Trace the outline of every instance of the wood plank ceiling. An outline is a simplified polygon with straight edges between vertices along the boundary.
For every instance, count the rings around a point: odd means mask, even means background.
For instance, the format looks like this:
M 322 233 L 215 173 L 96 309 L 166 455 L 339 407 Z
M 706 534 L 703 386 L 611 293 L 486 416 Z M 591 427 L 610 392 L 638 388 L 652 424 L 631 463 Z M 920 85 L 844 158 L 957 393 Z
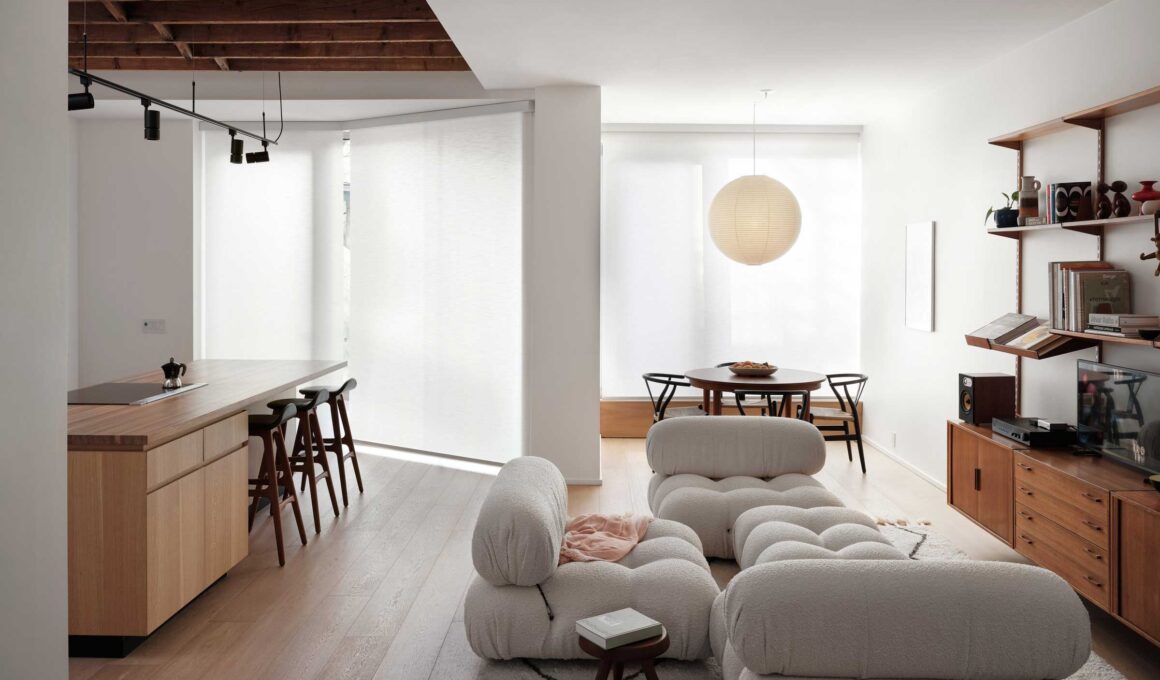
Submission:
M 280 0 L 69 0 L 69 65 L 81 69 L 87 11 L 88 63 L 89 70 L 202 70 L 271 71 L 468 71 L 468 66 L 425 0 L 320 0 L 295 2 Z

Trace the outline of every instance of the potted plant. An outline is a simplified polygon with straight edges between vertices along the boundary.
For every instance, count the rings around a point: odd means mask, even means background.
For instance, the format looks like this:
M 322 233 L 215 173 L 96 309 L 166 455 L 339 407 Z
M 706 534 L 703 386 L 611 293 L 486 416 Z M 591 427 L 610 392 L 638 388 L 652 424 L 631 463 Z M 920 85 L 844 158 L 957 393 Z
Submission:
M 1006 204 L 1004 208 L 996 209 L 992 207 L 988 209 L 984 220 L 985 224 L 994 214 L 996 227 L 1002 228 L 1009 227 L 1015 227 L 1018 223 L 1018 209 L 1013 207 L 1017 202 L 1019 198 L 1019 191 L 1014 191 L 1009 194 L 1003 192 L 1002 194 L 1006 200 Z

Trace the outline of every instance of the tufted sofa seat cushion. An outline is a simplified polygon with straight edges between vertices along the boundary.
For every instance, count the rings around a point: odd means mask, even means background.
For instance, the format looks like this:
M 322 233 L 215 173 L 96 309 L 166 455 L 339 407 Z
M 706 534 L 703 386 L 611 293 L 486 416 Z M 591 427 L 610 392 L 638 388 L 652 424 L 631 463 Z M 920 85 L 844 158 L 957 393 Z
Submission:
M 538 588 L 491 584 L 483 578 L 476 578 L 469 587 L 464 606 L 467 637 L 472 650 L 480 657 L 494 659 L 531 658 L 566 659 L 589 658 L 579 647 L 574 621 L 629 606 L 665 624 L 671 643 L 665 657 L 692 660 L 711 655 L 708 631 L 710 610 L 719 592 L 695 534 L 686 526 L 660 519 L 652 521 L 644 539 L 620 562 L 572 562 L 559 567 Z
M 733 530 L 734 549 L 739 565 L 742 569 L 767 562 L 794 559 L 874 559 L 885 560 L 908 559 L 881 532 L 871 518 L 862 512 L 842 507 L 819 507 L 807 509 L 783 506 L 766 506 L 748 510 L 738 517 Z
M 692 474 L 680 474 L 667 477 L 657 474 L 651 479 L 649 494 L 650 506 L 657 517 L 674 520 L 690 527 L 700 539 L 707 557 L 735 558 L 734 541 L 731 537 L 736 519 L 748 510 L 765 506 L 790 506 L 799 508 L 838 507 L 842 505 L 840 500 L 813 478 L 802 474 L 787 474 L 771 479 L 738 476 L 715 480 Z

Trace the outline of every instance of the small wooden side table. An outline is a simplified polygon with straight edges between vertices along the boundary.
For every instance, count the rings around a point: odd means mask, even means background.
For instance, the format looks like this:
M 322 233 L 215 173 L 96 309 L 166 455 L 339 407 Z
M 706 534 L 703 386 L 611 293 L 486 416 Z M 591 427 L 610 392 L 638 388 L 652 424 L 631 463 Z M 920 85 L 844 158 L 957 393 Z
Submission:
M 661 635 L 634 643 L 606 650 L 583 637 L 578 638 L 582 650 L 600 661 L 595 680 L 607 680 L 611 669 L 614 680 L 622 680 L 626 663 L 639 663 L 646 680 L 659 680 L 654 665 L 654 659 L 668 650 L 670 643 L 666 630 L 662 629 Z

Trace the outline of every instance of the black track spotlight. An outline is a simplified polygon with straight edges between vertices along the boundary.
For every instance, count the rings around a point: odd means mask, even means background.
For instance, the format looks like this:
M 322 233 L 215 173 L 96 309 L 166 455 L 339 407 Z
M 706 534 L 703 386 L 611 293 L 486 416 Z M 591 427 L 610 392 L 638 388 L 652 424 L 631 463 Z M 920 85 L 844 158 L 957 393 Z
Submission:
M 160 139 L 160 111 L 150 108 L 148 102 L 144 102 L 144 139 L 152 141 L 156 141 Z
M 257 152 L 251 152 L 246 154 L 246 163 L 262 163 L 269 162 L 270 159 L 267 142 L 262 142 L 262 150 Z
M 86 110 L 95 108 L 95 100 L 93 96 L 86 88 L 86 91 L 79 93 L 68 93 L 68 111 Z
M 237 164 L 241 164 L 243 161 L 243 156 L 244 144 L 243 140 L 236 137 L 236 131 L 230 130 L 231 141 L 230 144 L 230 163 Z

